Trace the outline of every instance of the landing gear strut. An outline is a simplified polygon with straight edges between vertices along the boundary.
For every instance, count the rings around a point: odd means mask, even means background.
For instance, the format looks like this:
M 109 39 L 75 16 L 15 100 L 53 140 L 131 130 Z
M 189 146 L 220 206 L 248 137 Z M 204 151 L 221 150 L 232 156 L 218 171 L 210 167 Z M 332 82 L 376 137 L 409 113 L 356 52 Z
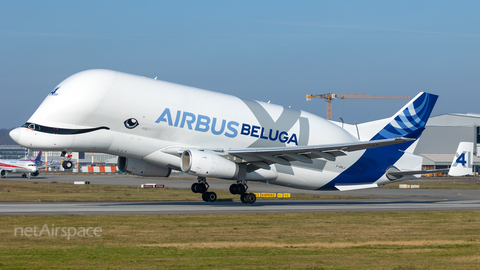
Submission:
M 256 201 L 256 197 L 254 193 L 246 193 L 248 187 L 245 182 L 246 181 L 237 181 L 237 183 L 230 186 L 230 190 L 231 194 L 238 194 L 242 195 L 240 196 L 242 203 L 247 204 L 252 204 Z
M 71 160 L 72 156 L 69 152 L 68 155 L 66 151 L 63 151 L 61 155 L 61 157 L 67 157 L 67 158 L 64 162 L 63 160 L 62 166 L 65 170 L 69 170 L 73 168 L 73 162 Z
M 212 202 L 216 201 L 217 197 L 216 193 L 214 192 L 207 192 L 209 186 L 207 182 L 205 177 L 198 177 L 198 182 L 193 184 L 192 184 L 191 188 L 192 192 L 197 193 L 201 193 L 202 195 L 202 199 L 206 202 Z

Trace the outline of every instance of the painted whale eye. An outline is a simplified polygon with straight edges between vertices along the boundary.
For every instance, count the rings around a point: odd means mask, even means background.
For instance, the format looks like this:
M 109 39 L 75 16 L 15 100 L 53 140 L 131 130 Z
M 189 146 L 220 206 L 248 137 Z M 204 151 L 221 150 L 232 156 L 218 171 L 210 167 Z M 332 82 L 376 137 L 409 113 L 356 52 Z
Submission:
M 138 126 L 139 123 L 138 122 L 135 118 L 131 118 L 127 120 L 124 123 L 125 127 L 129 129 L 132 129 Z

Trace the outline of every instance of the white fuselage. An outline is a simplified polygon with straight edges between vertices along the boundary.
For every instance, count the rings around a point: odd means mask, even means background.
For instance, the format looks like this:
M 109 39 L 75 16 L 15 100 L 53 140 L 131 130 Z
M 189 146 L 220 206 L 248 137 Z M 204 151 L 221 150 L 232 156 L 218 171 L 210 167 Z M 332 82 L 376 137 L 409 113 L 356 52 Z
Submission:
M 12 160 L 0 160 L 0 171 L 5 171 L 9 173 L 33 173 L 37 172 L 37 168 L 36 164 L 32 161 Z
M 304 111 L 291 109 L 276 105 L 209 91 L 108 70 L 90 70 L 75 74 L 62 82 L 49 94 L 24 127 L 15 129 L 11 134 L 12 138 L 21 145 L 34 150 L 99 152 L 146 161 L 152 164 L 180 169 L 180 157 L 174 154 L 180 149 L 236 149 L 262 147 L 287 147 L 358 142 L 357 138 L 334 123 Z M 269 179 L 269 183 L 307 189 L 318 189 L 345 171 L 361 157 L 365 150 L 338 157 L 334 162 L 319 158 L 308 164 L 296 161 L 290 166 L 275 164 L 270 166 L 277 176 Z M 385 183 L 390 181 L 384 175 L 377 179 L 366 179 L 365 182 Z M 266 180 L 263 178 L 250 176 L 250 180 Z

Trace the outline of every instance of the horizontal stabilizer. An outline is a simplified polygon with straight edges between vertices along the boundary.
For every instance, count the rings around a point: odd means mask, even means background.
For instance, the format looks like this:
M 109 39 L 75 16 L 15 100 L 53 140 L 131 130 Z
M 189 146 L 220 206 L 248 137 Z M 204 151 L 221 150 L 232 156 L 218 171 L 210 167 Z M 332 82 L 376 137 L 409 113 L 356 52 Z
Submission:
M 426 170 L 408 171 L 389 172 L 387 174 L 391 176 L 394 176 L 399 178 L 403 176 L 420 174 L 435 173 L 445 173 L 449 172 L 449 169 L 438 169 L 434 170 Z
M 362 189 L 373 188 L 375 188 L 379 186 L 375 183 L 371 184 L 367 184 L 353 185 L 335 185 L 335 189 L 336 188 L 341 191 L 346 191 Z

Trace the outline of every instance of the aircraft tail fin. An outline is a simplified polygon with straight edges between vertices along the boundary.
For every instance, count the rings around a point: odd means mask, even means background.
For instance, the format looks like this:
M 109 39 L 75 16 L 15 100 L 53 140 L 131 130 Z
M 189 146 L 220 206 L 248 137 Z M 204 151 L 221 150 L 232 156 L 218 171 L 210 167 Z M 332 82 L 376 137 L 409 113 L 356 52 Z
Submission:
M 430 116 L 438 97 L 437 95 L 421 92 L 393 116 L 386 121 L 391 120 L 370 139 L 371 141 L 375 140 L 388 139 L 402 137 L 417 139 L 420 137 Z M 416 141 L 412 141 L 412 142 L 399 145 L 395 148 L 405 151 L 409 146 Z
M 39 163 L 41 160 L 42 151 L 39 151 L 37 155 L 37 156 L 34 161 L 35 163 Z
M 460 142 L 454 158 L 453 160 L 448 174 L 451 176 L 460 176 L 467 175 L 472 173 L 473 158 L 472 154 L 473 150 L 473 142 Z

